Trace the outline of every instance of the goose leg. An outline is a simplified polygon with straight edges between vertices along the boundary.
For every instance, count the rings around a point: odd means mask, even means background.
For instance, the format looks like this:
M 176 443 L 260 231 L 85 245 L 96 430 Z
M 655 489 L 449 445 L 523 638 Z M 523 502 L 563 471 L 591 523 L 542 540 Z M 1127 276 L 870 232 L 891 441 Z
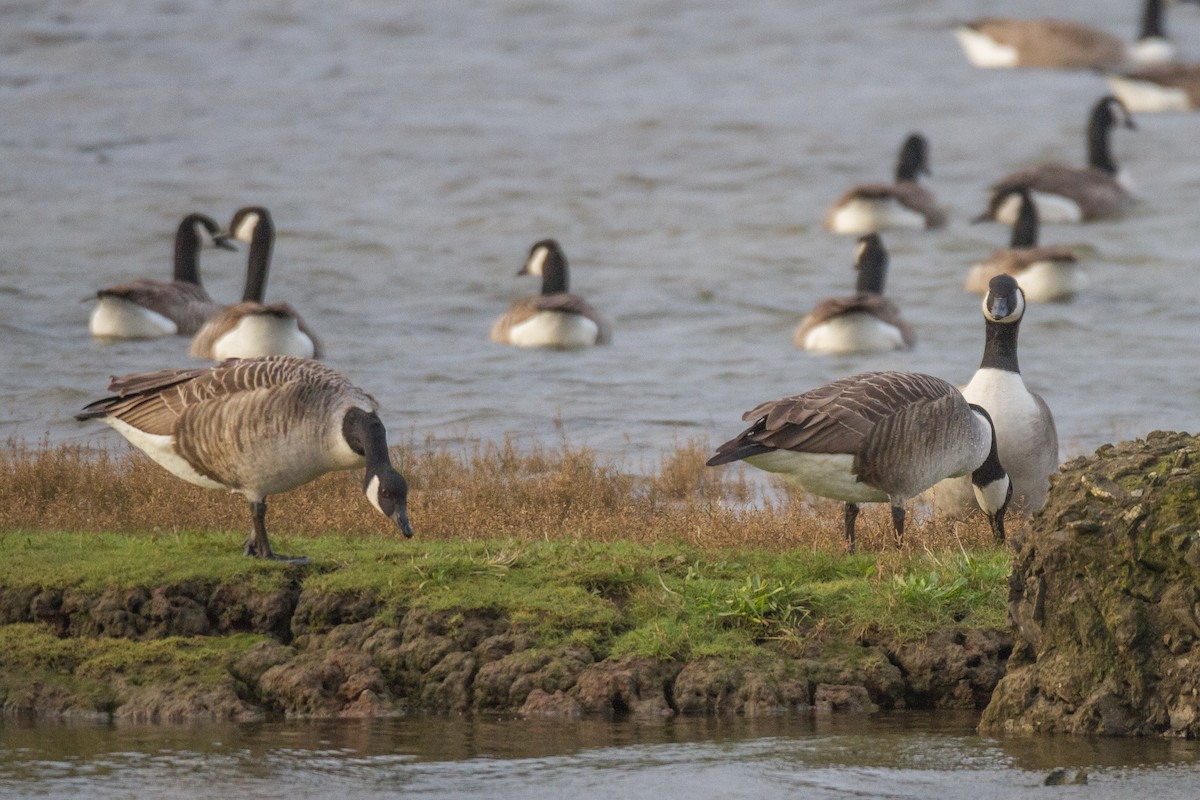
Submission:
M 904 504 L 892 506 L 892 516 L 895 533 L 896 543 L 898 547 L 902 544 L 904 528 L 905 514 Z
M 844 533 L 850 553 L 855 553 L 855 527 L 856 519 L 859 513 L 859 507 L 854 503 L 846 501 L 844 511 Z
M 298 564 L 307 564 L 311 560 L 305 557 L 289 557 L 275 554 L 270 547 L 265 526 L 266 500 L 250 501 L 250 508 L 252 517 L 253 529 L 245 544 L 244 555 L 249 556 Z

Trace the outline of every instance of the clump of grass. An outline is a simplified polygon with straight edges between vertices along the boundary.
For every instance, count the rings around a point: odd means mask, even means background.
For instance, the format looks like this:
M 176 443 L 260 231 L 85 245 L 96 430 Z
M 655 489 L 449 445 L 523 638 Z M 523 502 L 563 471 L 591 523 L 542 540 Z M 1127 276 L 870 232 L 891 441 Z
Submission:
M 395 447 L 392 456 L 411 484 L 409 513 L 418 537 L 424 540 L 467 540 L 494 539 L 653 543 L 672 540 L 704 548 L 748 547 L 776 552 L 842 553 L 842 504 L 806 496 L 744 467 L 706 468 L 707 447 L 693 441 L 664 453 L 657 469 L 642 477 L 622 471 L 587 448 L 523 446 L 511 439 L 498 443 L 481 443 L 464 452 L 432 441 Z M 12 442 L 0 448 L 0 530 L 106 532 L 162 535 L 193 531 L 245 532 L 250 522 L 241 496 L 203 489 L 179 480 L 130 447 L 108 450 L 76 445 L 35 448 Z M 268 526 L 273 536 L 374 535 L 399 538 L 398 532 L 372 509 L 361 493 L 361 470 L 330 474 L 269 501 Z M 935 519 L 920 523 L 912 512 L 904 546 L 906 550 L 988 547 L 992 536 L 982 519 L 962 523 Z M 894 547 L 889 510 L 883 505 L 865 505 L 858 521 L 858 544 L 862 550 L 886 552 Z

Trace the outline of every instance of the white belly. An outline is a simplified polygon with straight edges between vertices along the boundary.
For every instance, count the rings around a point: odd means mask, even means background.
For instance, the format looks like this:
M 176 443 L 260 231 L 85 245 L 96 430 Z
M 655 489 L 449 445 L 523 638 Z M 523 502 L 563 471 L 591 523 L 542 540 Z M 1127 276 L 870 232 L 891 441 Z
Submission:
M 812 494 L 832 499 L 853 502 L 886 502 L 890 499 L 886 493 L 858 481 L 851 471 L 853 456 L 849 454 L 823 454 L 801 453 L 785 450 L 777 450 L 745 458 L 746 462 L 765 471 L 781 474 Z
M 905 348 L 901 332 L 894 326 L 890 325 L 867 313 L 849 313 L 833 318 L 809 331 L 801 344 L 804 350 L 824 354 L 886 352 Z
M 131 443 L 157 463 L 179 478 L 194 484 L 207 488 L 227 488 L 222 485 L 202 475 L 192 468 L 190 464 L 176 453 L 173 443 L 173 436 L 149 434 L 122 421 L 113 417 L 106 417 L 102 420 L 115 429 Z
M 834 211 L 829 220 L 829 229 L 837 233 L 859 235 L 890 229 L 925 229 L 926 221 L 924 215 L 909 208 L 894 199 L 868 199 L 852 198 Z
M 1037 209 L 1039 221 L 1043 223 L 1062 224 L 1082 223 L 1083 216 L 1082 211 L 1076 202 L 1065 196 L 1033 190 L 1030 195 Z M 1010 195 L 996 211 L 996 220 L 1009 225 L 1015 224 L 1021 201 L 1019 195 Z
M 1000 44 L 987 35 L 966 26 L 958 26 L 954 32 L 969 62 L 979 68 L 1010 68 L 1018 66 L 1019 56 L 1015 48 Z
M 580 348 L 595 345 L 599 329 L 595 322 L 582 315 L 555 311 L 551 312 L 544 311 L 535 315 L 528 320 L 510 329 L 509 340 L 511 344 L 522 347 Z
M 263 314 L 251 314 L 243 317 L 234 328 L 213 343 L 213 358 L 218 361 L 233 357 L 248 358 L 275 355 L 284 355 L 308 358 L 313 357 L 314 347 L 312 340 L 300 330 L 294 318 Z
M 175 335 L 177 331 L 176 324 L 164 316 L 144 307 L 120 298 L 105 296 L 100 298 L 89 318 L 89 330 L 93 336 L 103 338 L 118 338 L 127 339 L 156 338 Z
M 1014 277 L 1024 294 L 1027 301 L 1036 303 L 1061 302 L 1072 299 L 1086 284 L 1086 277 L 1080 270 L 1076 263 L 1044 260 L 1035 262 Z
M 1107 75 L 1106 79 L 1114 94 L 1121 100 L 1131 113 L 1149 113 L 1183 111 L 1191 111 L 1193 107 L 1186 91 L 1177 87 L 1164 86 L 1148 81 L 1143 81 L 1118 75 Z
M 1147 66 L 1165 64 L 1174 61 L 1178 55 L 1178 47 L 1168 38 L 1154 36 L 1139 40 L 1127 46 L 1127 61 L 1137 66 Z

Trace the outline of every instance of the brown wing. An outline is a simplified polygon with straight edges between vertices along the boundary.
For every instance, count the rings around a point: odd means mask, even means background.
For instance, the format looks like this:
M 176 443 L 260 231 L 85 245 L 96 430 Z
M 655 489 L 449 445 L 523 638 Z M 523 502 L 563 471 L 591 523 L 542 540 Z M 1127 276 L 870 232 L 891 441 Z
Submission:
M 98 297 L 116 297 L 135 304 L 166 317 L 176 324 L 179 334 L 190 335 L 196 332 L 206 320 L 218 311 L 220 306 L 213 302 L 203 287 L 193 283 L 178 281 L 161 281 L 146 279 L 140 279 L 96 292 Z
M 826 219 L 826 227 L 830 227 L 833 217 L 839 208 L 854 199 L 873 200 L 893 199 L 910 209 L 925 216 L 927 228 L 937 228 L 945 225 L 946 217 L 944 211 L 938 206 L 932 193 L 918 183 L 907 181 L 893 184 L 877 183 L 857 185 L 845 192 L 831 207 Z
M 1191 63 L 1165 64 L 1144 67 L 1124 74 L 1124 76 L 1133 80 L 1150 82 L 1165 87 L 1182 89 L 1187 95 L 1193 106 L 1200 106 L 1200 64 Z
M 1050 19 L 1021 19 L 992 17 L 974 21 L 968 25 L 1000 43 L 1017 50 L 1020 66 L 1032 67 L 1086 69 L 1093 67 L 1112 67 L 1120 65 L 1126 58 L 1125 44 L 1117 37 L 1092 27 L 1073 22 Z
M 608 344 L 611 339 L 611 331 L 608 323 L 603 320 L 589 303 L 579 296 L 571 293 L 557 293 L 523 298 L 514 302 L 506 312 L 493 326 L 490 335 L 492 341 L 500 343 L 508 343 L 508 331 L 539 313 L 544 312 L 557 312 L 577 314 L 592 320 L 598 327 L 596 344 Z
M 824 299 L 805 318 L 795 332 L 794 339 L 798 346 L 803 342 L 814 328 L 836 317 L 851 313 L 867 313 L 900 330 L 906 346 L 911 348 L 916 342 L 915 332 L 908 323 L 903 320 L 896 305 L 882 295 L 876 293 L 864 292 L 852 296 Z
M 1046 164 L 1010 174 L 991 187 L 993 202 L 1015 190 L 1024 187 L 1040 192 L 1060 195 L 1069 198 L 1078 204 L 1085 220 L 1116 216 L 1133 201 L 1132 196 L 1110 175 L 1101 170 L 1093 168 L 1077 168 L 1059 164 Z
M 963 452 L 962 443 L 970 442 L 977 432 L 965 398 L 958 392 L 953 390 L 937 396 L 924 396 L 916 398 L 879 419 L 856 454 L 852 470 L 860 481 L 876 487 L 893 496 L 906 497 L 914 496 L 948 475 L 960 471 L 968 458 Z

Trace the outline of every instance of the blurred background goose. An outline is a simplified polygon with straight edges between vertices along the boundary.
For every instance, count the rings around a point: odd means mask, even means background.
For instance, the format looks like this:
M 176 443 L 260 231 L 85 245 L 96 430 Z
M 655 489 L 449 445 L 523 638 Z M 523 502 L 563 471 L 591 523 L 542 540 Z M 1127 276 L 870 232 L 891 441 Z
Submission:
M 1009 248 L 996 249 L 988 258 L 972 267 L 968 274 L 964 288 L 969 291 L 983 294 L 989 292 L 991 279 L 1000 273 L 1014 277 L 1028 302 L 1064 302 L 1072 299 L 1085 283 L 1085 278 L 1078 265 L 1076 256 L 1070 248 L 1062 246 L 1038 246 L 1038 226 L 1037 209 L 1026 186 L 1013 191 L 1020 199 L 1017 218 L 1013 225 Z
M 1200 108 L 1200 63 L 1180 63 L 1150 66 L 1122 73 L 1108 73 L 1105 77 L 1112 91 L 1131 112 L 1150 113 L 1178 111 L 1192 111 Z
M 298 487 L 327 472 L 366 466 L 363 490 L 371 504 L 410 537 L 413 532 L 407 516 L 407 483 L 390 463 L 385 430 L 375 400 L 335 371 L 314 361 L 289 357 L 229 361 L 213 367 L 171 370 L 114 378 L 108 389 L 118 394 L 89 403 L 75 419 L 101 419 L 172 474 L 196 485 L 241 493 L 249 500 L 253 528 L 243 551 L 247 556 L 304 562 L 275 555 L 270 547 L 265 526 L 266 497 Z
M 1027 19 L 996 17 L 981 18 L 956 26 L 954 32 L 968 60 L 978 68 L 1011 68 L 1102 69 L 1161 63 L 1173 60 L 1178 50 L 1165 33 L 1162 0 L 1144 0 L 1138 37 L 1132 43 L 1089 25 L 1072 21 L 1047 18 Z
M 1021 289 L 1011 276 L 1000 275 L 993 278 L 982 306 L 985 328 L 985 346 L 980 366 L 962 392 L 968 401 L 987 409 L 994 423 L 999 457 L 1011 479 L 1013 506 L 1030 515 L 1044 505 L 1049 487 L 1049 477 L 1059 465 L 1058 440 L 1053 415 L 1044 399 L 1027 388 L 1020 371 L 1017 354 L 1019 326 L 1025 311 L 1025 301 Z M 939 482 L 930 495 L 937 512 L 954 516 L 973 511 L 970 486 L 964 481 L 956 479 Z
M 997 453 L 995 432 L 986 411 L 968 402 L 950 383 L 927 374 L 903 372 L 870 372 L 844 378 L 797 396 L 764 403 L 742 415 L 754 424 L 733 439 L 719 446 L 708 467 L 743 460 L 758 468 L 783 475 L 812 494 L 845 502 L 844 531 L 850 551 L 855 550 L 855 523 L 861 502 L 889 502 L 897 541 L 903 538 L 906 501 L 944 478 L 969 474 L 978 502 L 988 515 L 998 542 L 1004 538 L 1004 517 L 1012 488 Z
M 98 300 L 89 317 L 89 330 L 94 337 L 116 339 L 133 339 L 194 334 L 204 322 L 222 307 L 214 302 L 202 285 L 199 268 L 199 252 L 206 248 L 235 249 L 220 232 L 218 224 L 205 214 L 193 213 L 184 217 L 178 226 L 174 246 L 173 281 L 140 279 L 98 291 Z
M 229 231 L 230 237 L 249 244 L 246 280 L 242 302 L 223 308 L 213 315 L 194 336 L 189 353 L 194 357 L 215 360 L 230 358 L 249 358 L 273 355 L 288 355 L 306 358 L 320 358 L 323 354 L 319 340 L 294 308 L 286 302 L 267 304 L 263 302 L 275 235 L 273 221 L 268 210 L 261 206 L 239 208 L 232 219 Z
M 543 239 L 532 246 L 525 264 L 517 274 L 540 276 L 542 280 L 541 294 L 516 301 L 494 324 L 490 333 L 491 341 L 523 347 L 544 347 L 570 349 L 609 343 L 611 339 L 610 327 L 582 297 L 569 293 L 568 263 L 564 253 L 555 239 Z
M 852 187 L 832 205 L 826 216 L 825 228 L 837 233 L 859 235 L 893 228 L 932 229 L 943 227 L 946 220 L 944 211 L 938 206 L 932 193 L 917 182 L 920 174 L 929 174 L 928 161 L 928 145 L 924 136 L 914 132 L 906 138 L 899 152 L 894 183 L 863 184 Z
M 1135 125 L 1127 110 L 1115 96 L 1105 96 L 1096 103 L 1090 113 L 1087 134 L 1087 166 L 1082 168 L 1053 163 L 1036 166 L 1010 174 L 991 186 L 988 208 L 976 221 L 991 219 L 1010 224 L 1015 223 L 1021 200 L 1015 189 L 1028 188 L 1037 207 L 1038 217 L 1042 222 L 1073 223 L 1120 217 L 1135 201 L 1126 177 L 1120 174 L 1110 148 L 1110 131 L 1117 124 L 1133 130 Z
M 912 348 L 916 341 L 915 332 L 902 318 L 896 305 L 883 296 L 888 262 L 888 254 L 878 234 L 871 233 L 860 238 L 856 249 L 857 293 L 849 297 L 828 298 L 821 301 L 796 329 L 793 340 L 796 347 L 817 353 L 833 354 L 883 352 Z

